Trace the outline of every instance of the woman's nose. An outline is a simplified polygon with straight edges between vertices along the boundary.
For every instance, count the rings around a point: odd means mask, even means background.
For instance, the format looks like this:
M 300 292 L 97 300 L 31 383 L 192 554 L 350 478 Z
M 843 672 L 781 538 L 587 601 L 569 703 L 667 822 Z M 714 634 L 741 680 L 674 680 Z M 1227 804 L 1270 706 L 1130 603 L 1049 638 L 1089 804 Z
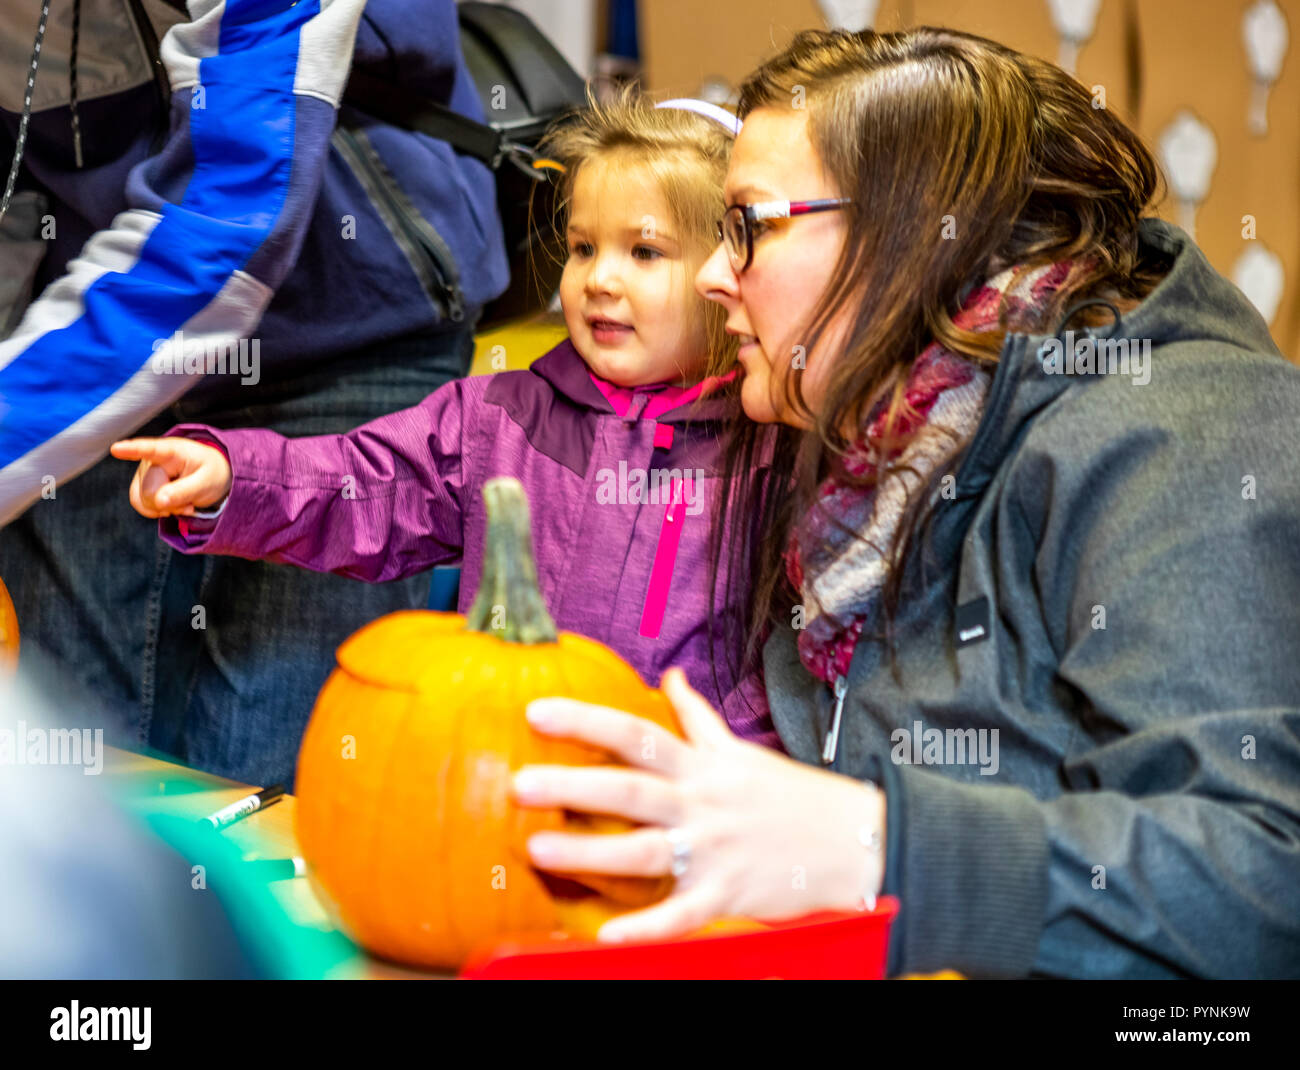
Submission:
M 720 243 L 700 268 L 695 277 L 695 289 L 704 298 L 717 301 L 730 309 L 738 298 L 737 278 L 732 268 L 724 245 Z

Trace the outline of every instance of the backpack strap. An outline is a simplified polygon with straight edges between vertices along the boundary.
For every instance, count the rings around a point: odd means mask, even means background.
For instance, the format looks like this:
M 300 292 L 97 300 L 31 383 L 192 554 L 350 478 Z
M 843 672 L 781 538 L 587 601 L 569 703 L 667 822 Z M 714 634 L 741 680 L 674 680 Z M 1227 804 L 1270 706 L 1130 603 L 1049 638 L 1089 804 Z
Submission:
M 354 69 L 350 76 L 343 97 L 343 103 L 379 120 L 405 129 L 417 131 L 450 144 L 459 151 L 475 157 L 496 170 L 511 148 L 501 132 L 472 120 L 436 102 L 416 96 L 381 78 Z

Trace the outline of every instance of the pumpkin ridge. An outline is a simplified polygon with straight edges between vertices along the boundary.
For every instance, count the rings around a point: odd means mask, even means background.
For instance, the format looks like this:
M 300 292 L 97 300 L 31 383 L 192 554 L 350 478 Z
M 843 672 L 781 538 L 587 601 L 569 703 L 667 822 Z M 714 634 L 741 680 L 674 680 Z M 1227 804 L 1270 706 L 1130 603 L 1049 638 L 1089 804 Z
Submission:
M 443 908 L 441 914 L 443 928 L 446 935 L 444 943 L 457 950 L 457 958 L 468 954 L 468 938 L 462 932 L 456 921 L 458 902 L 458 879 L 460 875 L 450 872 L 451 866 L 446 857 L 440 861 L 439 869 L 441 877 L 439 895 Z M 460 717 L 451 717 L 445 740 L 450 758 L 447 764 L 445 799 L 461 799 L 465 776 L 467 772 L 462 743 L 464 732 L 464 719 Z M 472 696 L 477 694 L 477 688 L 470 692 Z
M 375 873 L 379 860 L 386 855 L 377 849 L 387 830 L 384 822 L 392 812 L 390 796 L 392 778 L 388 775 L 399 754 L 405 753 L 396 744 L 403 726 L 399 725 L 391 734 L 385 762 L 384 774 L 375 782 L 380 786 L 367 815 L 370 834 L 363 839 L 364 849 L 357 851 L 360 863 L 351 867 L 354 885 L 365 886 L 367 875 L 373 885 L 383 888 L 386 878 L 391 878 L 391 873 Z M 386 922 L 381 922 L 375 934 L 381 948 L 387 953 L 389 934 Z M 408 720 L 412 704 L 405 700 L 402 705 L 408 716 L 402 720 Z M 388 898 L 382 890 L 379 895 L 381 907 L 387 906 Z M 388 911 L 380 909 L 380 917 L 387 918 Z M 373 749 L 378 743 L 373 738 L 368 745 Z M 363 734 L 358 730 L 357 737 Z

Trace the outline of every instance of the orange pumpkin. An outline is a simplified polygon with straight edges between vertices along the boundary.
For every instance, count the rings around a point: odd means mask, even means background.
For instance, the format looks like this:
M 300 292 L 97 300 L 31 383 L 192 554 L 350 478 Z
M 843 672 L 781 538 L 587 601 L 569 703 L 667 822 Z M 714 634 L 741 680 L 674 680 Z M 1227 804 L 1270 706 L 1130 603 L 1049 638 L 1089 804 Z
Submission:
M 468 617 L 422 611 L 393 613 L 364 627 L 340 646 L 337 666 L 318 697 L 300 749 L 296 781 L 298 837 L 313 877 L 335 905 L 341 924 L 361 945 L 385 957 L 426 967 L 455 969 L 473 949 L 507 934 L 569 926 L 581 931 L 589 920 L 654 902 L 669 893 L 673 881 L 576 874 L 562 879 L 543 875 L 529 864 L 527 837 L 540 830 L 621 831 L 631 827 L 621 820 L 518 807 L 509 793 L 512 774 L 525 764 L 611 765 L 613 756 L 585 746 L 541 737 L 525 721 L 525 706 L 534 698 L 557 695 L 624 709 L 679 732 L 668 700 L 607 647 L 577 635 L 557 633 L 538 589 L 526 497 L 518 481 L 500 478 L 484 486 L 489 524 L 479 593 Z M 583 910 L 565 913 L 565 900 L 588 901 Z
M 16 668 L 19 648 L 19 631 L 15 608 L 8 592 L 2 580 L 0 580 L 0 667 L 11 671 Z

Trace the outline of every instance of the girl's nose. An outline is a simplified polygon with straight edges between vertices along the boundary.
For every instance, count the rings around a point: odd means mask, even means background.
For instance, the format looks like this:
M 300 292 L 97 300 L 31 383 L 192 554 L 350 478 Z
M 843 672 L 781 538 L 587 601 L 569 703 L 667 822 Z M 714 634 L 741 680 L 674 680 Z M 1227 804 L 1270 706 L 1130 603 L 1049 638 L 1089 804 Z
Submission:
M 617 269 L 610 256 L 597 256 L 593 262 L 586 276 L 585 288 L 588 294 L 605 293 L 617 294 L 621 288 L 621 284 Z
M 719 244 L 700 268 L 695 277 L 695 289 L 704 298 L 717 301 L 730 310 L 738 299 L 738 282 L 723 244 Z

